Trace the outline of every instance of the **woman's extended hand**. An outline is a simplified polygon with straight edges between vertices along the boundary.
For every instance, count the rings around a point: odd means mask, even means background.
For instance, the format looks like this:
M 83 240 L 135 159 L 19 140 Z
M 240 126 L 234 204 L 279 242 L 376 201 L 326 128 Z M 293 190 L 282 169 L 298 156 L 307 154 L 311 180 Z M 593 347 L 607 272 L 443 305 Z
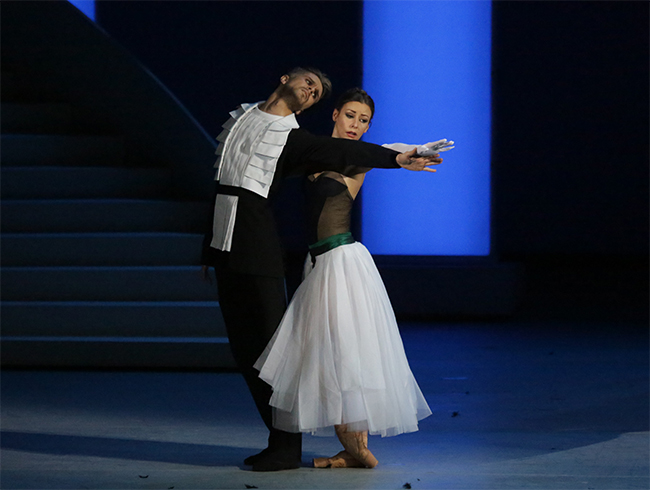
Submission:
M 436 170 L 428 167 L 442 163 L 443 159 L 437 154 L 425 157 L 417 156 L 416 153 L 417 149 L 413 149 L 413 150 L 398 154 L 396 158 L 397 163 L 403 168 L 414 171 L 421 171 L 436 172 Z

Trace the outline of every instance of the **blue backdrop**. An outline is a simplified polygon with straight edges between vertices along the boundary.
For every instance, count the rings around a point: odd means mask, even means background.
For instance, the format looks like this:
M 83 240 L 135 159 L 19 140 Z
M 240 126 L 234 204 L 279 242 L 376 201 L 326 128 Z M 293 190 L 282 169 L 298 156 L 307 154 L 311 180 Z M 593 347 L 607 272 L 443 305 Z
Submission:
M 364 5 L 364 87 L 376 102 L 376 115 L 365 140 L 376 143 L 423 143 L 444 138 L 455 140 L 456 148 L 441 155 L 446 159 L 435 174 L 400 171 L 371 171 L 363 188 L 362 240 L 374 254 L 407 255 L 490 255 L 490 249 L 491 1 L 366 1 Z

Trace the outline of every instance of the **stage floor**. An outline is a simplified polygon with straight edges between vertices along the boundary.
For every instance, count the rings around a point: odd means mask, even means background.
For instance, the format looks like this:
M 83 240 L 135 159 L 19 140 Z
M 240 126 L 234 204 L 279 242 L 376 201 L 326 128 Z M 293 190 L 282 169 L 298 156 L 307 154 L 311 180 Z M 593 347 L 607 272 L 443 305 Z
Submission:
M 434 413 L 420 423 L 420 432 L 390 438 L 370 437 L 370 447 L 381 463 L 374 469 L 311 469 L 311 458 L 338 453 L 339 445 L 335 438 L 304 436 L 303 468 L 273 473 L 253 473 L 241 461 L 264 447 L 266 434 L 241 377 L 235 372 L 74 371 L 6 370 L 2 373 L 1 489 L 325 489 L 572 489 L 649 489 L 648 329 L 642 322 L 610 319 L 539 320 L 531 319 L 494 322 L 401 323 L 401 331 L 412 368 Z

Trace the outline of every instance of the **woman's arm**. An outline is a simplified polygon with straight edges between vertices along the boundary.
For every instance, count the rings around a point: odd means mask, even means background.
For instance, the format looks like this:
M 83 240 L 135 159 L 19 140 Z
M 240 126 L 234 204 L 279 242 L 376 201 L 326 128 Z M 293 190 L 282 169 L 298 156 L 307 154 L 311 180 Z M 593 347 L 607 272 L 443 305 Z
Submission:
M 416 146 L 418 145 L 412 145 L 401 143 L 394 143 L 390 144 L 384 144 L 381 146 L 401 153 L 412 150 L 418 147 Z

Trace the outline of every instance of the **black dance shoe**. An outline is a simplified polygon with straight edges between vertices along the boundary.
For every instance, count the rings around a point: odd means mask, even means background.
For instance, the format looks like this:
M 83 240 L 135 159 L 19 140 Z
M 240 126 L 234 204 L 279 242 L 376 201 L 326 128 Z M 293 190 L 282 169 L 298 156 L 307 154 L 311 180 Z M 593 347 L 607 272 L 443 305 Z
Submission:
M 253 465 L 259 460 L 265 457 L 265 456 L 271 452 L 270 448 L 267 447 L 260 452 L 256 454 L 252 455 L 248 457 L 244 460 L 244 464 L 249 466 Z
M 295 469 L 301 467 L 301 459 L 294 457 L 289 457 L 286 453 L 274 452 L 269 451 L 269 452 L 263 455 L 262 454 L 254 456 L 260 456 L 252 465 L 252 471 L 263 472 L 277 471 Z

